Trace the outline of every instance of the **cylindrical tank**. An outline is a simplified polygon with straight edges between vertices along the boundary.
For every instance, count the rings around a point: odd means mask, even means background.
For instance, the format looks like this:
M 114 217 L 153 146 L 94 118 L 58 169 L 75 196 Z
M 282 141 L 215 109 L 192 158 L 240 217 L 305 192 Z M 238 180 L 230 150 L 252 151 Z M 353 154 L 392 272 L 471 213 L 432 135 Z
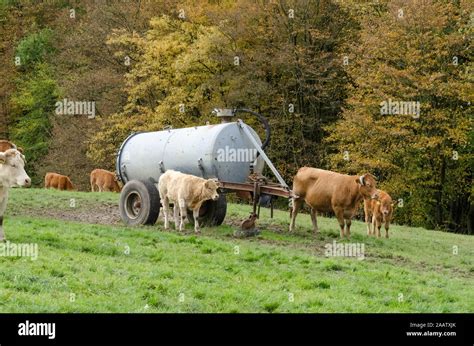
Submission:
M 257 152 L 238 124 L 233 122 L 219 124 L 177 129 L 172 129 L 154 132 L 143 132 L 132 134 L 123 142 L 117 155 L 116 169 L 121 180 L 125 183 L 131 180 L 146 180 L 157 183 L 162 173 L 170 169 L 205 178 L 217 178 L 222 181 L 244 183 L 250 173 L 250 165 L 254 163 L 254 172 L 262 173 L 264 166 L 263 158 L 257 156 Z M 256 132 L 244 123 L 260 145 L 262 143 Z

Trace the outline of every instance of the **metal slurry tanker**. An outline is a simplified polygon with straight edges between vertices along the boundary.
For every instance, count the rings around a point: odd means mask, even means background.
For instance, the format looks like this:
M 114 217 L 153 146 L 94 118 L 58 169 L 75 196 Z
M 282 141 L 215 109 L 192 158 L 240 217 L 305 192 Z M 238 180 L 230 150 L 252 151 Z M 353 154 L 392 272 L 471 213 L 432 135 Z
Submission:
M 160 208 L 160 199 L 157 186 L 160 177 L 166 170 L 171 169 L 205 178 L 217 178 L 222 192 L 248 191 L 254 194 L 254 213 L 256 212 L 258 201 L 261 193 L 272 196 L 290 197 L 289 188 L 266 155 L 264 151 L 270 140 L 270 128 L 266 119 L 257 113 L 246 109 L 216 109 L 215 114 L 222 119 L 221 124 L 175 129 L 165 129 L 161 131 L 132 133 L 122 144 L 117 154 L 116 167 L 116 174 L 124 185 L 120 199 L 120 212 L 122 220 L 128 225 L 153 224 L 157 221 Z M 226 213 L 226 202 L 225 193 L 220 193 L 220 198 L 216 201 L 206 201 L 201 208 L 199 220 L 204 225 L 216 226 L 222 224 Z M 265 127 L 266 137 L 263 143 L 256 132 L 241 120 L 231 121 L 239 111 L 255 115 Z M 278 180 L 279 184 L 271 183 L 262 175 L 266 163 Z M 194 221 L 191 213 L 187 218 L 192 222 Z

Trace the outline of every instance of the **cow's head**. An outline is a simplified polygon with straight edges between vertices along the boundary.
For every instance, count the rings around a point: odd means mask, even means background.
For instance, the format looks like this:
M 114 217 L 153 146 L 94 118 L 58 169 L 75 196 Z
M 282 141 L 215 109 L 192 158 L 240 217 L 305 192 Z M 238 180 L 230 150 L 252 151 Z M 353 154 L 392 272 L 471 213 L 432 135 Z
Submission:
M 378 191 L 376 188 L 376 181 L 374 176 L 369 173 L 366 173 L 356 178 L 356 182 L 360 185 L 360 192 L 364 198 L 377 199 L 378 197 Z
M 10 149 L 4 152 L 0 152 L 0 186 L 9 187 L 16 186 L 29 187 L 31 184 L 31 179 L 27 174 L 24 168 L 26 162 L 24 155 L 20 153 L 17 149 Z
M 395 204 L 389 194 L 381 192 L 380 194 L 379 192 L 379 197 L 376 203 L 377 203 L 379 209 L 383 216 L 386 216 L 393 211 Z
M 379 209 L 383 216 L 387 216 L 393 209 L 394 203 L 392 203 L 391 199 L 381 199 L 383 200 L 379 200 L 376 202 L 379 207 Z
M 204 184 L 205 196 L 215 201 L 219 198 L 219 195 L 217 191 L 219 186 L 218 187 L 217 180 L 213 179 L 208 179 Z

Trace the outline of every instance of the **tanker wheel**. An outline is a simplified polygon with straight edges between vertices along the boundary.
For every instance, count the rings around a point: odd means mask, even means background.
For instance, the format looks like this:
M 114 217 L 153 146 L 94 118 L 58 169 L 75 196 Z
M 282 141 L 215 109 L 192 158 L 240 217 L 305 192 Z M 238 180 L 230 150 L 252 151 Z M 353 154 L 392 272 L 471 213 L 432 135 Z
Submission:
M 155 224 L 159 214 L 160 206 L 160 199 L 158 191 L 155 185 L 148 181 L 132 180 L 126 183 L 121 192 L 119 206 L 121 218 L 125 224 L 134 226 L 137 225 L 150 225 Z
M 218 226 L 222 224 L 225 218 L 226 214 L 227 206 L 225 194 L 221 193 L 216 201 L 210 200 L 203 203 L 199 211 L 199 215 L 198 220 L 200 226 Z M 187 213 L 187 218 L 190 223 L 194 226 L 194 221 L 193 212 L 189 209 Z

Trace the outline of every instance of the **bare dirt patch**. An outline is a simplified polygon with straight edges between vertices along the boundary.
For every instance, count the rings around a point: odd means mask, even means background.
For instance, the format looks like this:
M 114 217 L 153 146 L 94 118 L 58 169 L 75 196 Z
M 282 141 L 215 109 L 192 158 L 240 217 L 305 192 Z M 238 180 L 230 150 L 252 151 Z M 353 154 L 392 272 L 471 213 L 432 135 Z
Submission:
M 102 203 L 92 206 L 79 208 L 59 209 L 36 209 L 38 208 L 14 210 L 10 211 L 11 215 L 24 216 L 31 216 L 45 218 L 50 218 L 62 220 L 93 224 L 112 225 L 120 224 L 121 220 L 118 205 L 110 203 Z

